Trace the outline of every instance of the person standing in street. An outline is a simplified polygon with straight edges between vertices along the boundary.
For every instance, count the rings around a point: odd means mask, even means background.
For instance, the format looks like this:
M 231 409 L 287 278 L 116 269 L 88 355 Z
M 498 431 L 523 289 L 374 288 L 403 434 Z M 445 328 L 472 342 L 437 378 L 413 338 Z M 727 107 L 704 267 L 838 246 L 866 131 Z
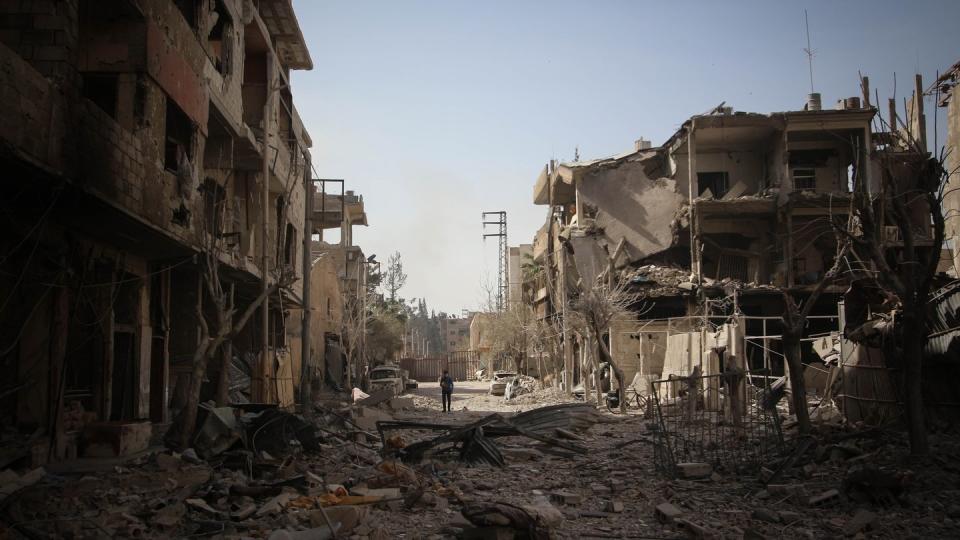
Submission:
M 441 378 L 440 383 L 443 411 L 446 412 L 450 412 L 451 408 L 451 400 L 453 388 L 453 379 L 445 369 Z

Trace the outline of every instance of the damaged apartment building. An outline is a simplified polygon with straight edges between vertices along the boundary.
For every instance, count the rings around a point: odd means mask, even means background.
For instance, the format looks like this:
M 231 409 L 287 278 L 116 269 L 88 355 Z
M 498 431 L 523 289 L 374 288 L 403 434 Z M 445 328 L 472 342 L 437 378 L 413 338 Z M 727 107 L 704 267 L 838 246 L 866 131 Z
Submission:
M 38 451 L 61 458 L 84 446 L 84 436 L 149 431 L 151 425 L 167 425 L 183 406 L 191 361 L 200 338 L 199 311 L 212 315 L 201 266 L 206 256 L 212 256 L 218 278 L 240 312 L 282 280 L 285 285 L 262 302 L 248 322 L 220 351 L 206 374 L 201 402 L 228 390 L 230 400 L 291 405 L 301 358 L 291 340 L 300 334 L 296 309 L 301 305 L 307 183 L 311 178 L 310 139 L 292 103 L 290 71 L 313 68 L 290 0 L 95 0 L 34 1 L 2 0 L 0 6 L 0 161 L 4 170 L 0 207 L 6 232 L 0 240 L 0 362 L 4 375 L 0 390 L 0 417 L 5 433 L 33 433 L 37 436 L 8 452 Z M 217 388 L 223 370 L 230 370 L 229 388 Z M 334 306 L 316 313 L 321 320 Z
M 539 318 L 553 321 L 562 337 L 564 375 L 570 388 L 581 382 L 586 352 L 567 323 L 567 313 L 579 290 L 615 275 L 637 299 L 630 318 L 612 323 L 605 339 L 626 380 L 643 392 L 654 380 L 688 376 L 698 366 L 704 375 L 719 373 L 733 359 L 735 367 L 776 377 L 786 375 L 781 339 L 785 291 L 802 303 L 833 265 L 838 246 L 833 225 L 849 218 L 853 185 L 859 181 L 873 196 L 883 197 L 881 158 L 895 153 L 891 135 L 881 130 L 875 131 L 877 109 L 869 102 L 869 82 L 864 78 L 862 96 L 839 100 L 833 109 L 822 108 L 817 93 L 799 110 L 765 114 L 739 112 L 723 105 L 689 119 L 659 148 L 641 138 L 630 152 L 604 159 L 547 164 L 534 185 L 534 204 L 548 206 L 546 222 L 534 238 L 533 258 L 547 270 L 533 285 L 533 305 Z M 843 276 L 827 285 L 807 320 L 802 348 L 808 389 L 822 392 L 841 356 L 847 386 L 836 401 L 850 413 L 861 406 L 888 401 L 868 369 L 856 370 L 857 365 L 874 366 L 879 362 L 870 350 L 843 339 L 845 297 L 851 282 Z M 911 122 L 901 122 L 915 134 L 923 134 L 923 115 L 918 82 Z M 920 214 L 914 237 L 919 248 L 932 245 L 931 226 Z M 896 250 L 902 243 L 896 225 L 888 222 L 883 232 L 883 249 Z M 873 389 L 859 389 L 856 374 L 869 379 L 860 382 Z

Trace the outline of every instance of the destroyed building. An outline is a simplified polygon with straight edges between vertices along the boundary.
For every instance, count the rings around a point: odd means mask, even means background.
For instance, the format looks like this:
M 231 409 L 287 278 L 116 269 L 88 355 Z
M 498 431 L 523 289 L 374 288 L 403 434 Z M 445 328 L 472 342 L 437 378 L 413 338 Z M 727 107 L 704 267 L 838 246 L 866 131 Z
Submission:
M 547 206 L 547 220 L 534 237 L 533 261 L 546 269 L 543 277 L 530 282 L 537 317 L 553 322 L 561 336 L 564 372 L 568 390 L 581 381 L 587 353 L 569 323 L 570 302 L 584 287 L 612 277 L 627 281 L 629 290 L 638 296 L 629 318 L 612 323 L 605 338 L 627 381 L 646 389 L 651 381 L 672 376 L 685 377 L 698 365 L 703 374 L 719 373 L 731 358 L 740 369 L 766 372 L 772 379 L 786 374 L 781 339 L 785 292 L 801 303 L 833 267 L 837 249 L 834 224 L 850 221 L 852 188 L 859 183 L 875 201 L 884 198 L 886 163 L 902 156 L 894 138 L 884 129 L 875 130 L 877 110 L 869 102 L 869 82 L 864 78 L 863 96 L 838 100 L 835 109 L 823 109 L 816 93 L 801 110 L 765 114 L 738 112 L 724 105 L 690 118 L 658 148 L 642 138 L 630 152 L 607 158 L 545 165 L 534 186 L 534 204 Z M 875 364 L 869 349 L 840 338 L 844 330 L 844 294 L 851 286 L 843 272 L 824 289 L 807 320 L 803 351 L 809 389 L 822 393 L 840 354 L 846 382 L 854 386 Z M 865 393 L 851 387 L 834 397 L 844 406 L 877 405 L 891 398 L 887 390 Z M 923 221 L 924 206 L 914 207 L 913 242 L 920 251 L 933 244 L 931 223 Z M 887 218 L 882 231 L 882 248 L 893 255 L 904 245 L 897 226 Z M 893 123 L 918 138 L 923 129 L 922 99 L 914 95 L 913 122 Z
M 313 311 L 328 311 L 331 315 L 325 328 L 317 328 L 311 339 L 311 344 L 318 357 L 323 359 L 322 373 L 318 373 L 319 380 L 330 382 L 334 387 L 347 387 L 347 365 L 354 367 L 349 380 L 357 381 L 367 365 L 363 340 L 366 334 L 365 317 L 359 316 L 366 311 L 368 280 L 375 257 L 367 258 L 361 248 L 353 243 L 353 226 L 368 226 L 363 197 L 351 191 L 343 191 L 343 182 L 339 181 L 342 193 L 329 193 L 335 186 L 327 186 L 328 181 L 321 181 L 321 190 L 314 193 L 311 225 L 318 240 L 312 242 L 311 253 L 322 269 L 318 270 L 325 276 L 322 286 L 329 293 Z M 327 242 L 324 237 L 324 230 L 339 230 L 339 241 L 335 243 Z M 347 355 L 353 355 L 353 362 L 348 362 Z M 333 299 L 334 289 L 340 298 Z
M 219 277 L 240 312 L 281 278 L 290 283 L 264 301 L 246 326 L 218 353 L 225 359 L 210 366 L 201 400 L 213 398 L 221 370 L 231 369 L 231 399 L 292 405 L 294 363 L 289 331 L 301 325 L 289 311 L 301 304 L 306 182 L 310 179 L 310 139 L 293 104 L 290 71 L 313 68 L 290 0 L 130 0 L 113 2 L 67 0 L 58 2 L 4 2 L 0 24 L 0 117 L 0 157 L 5 173 L 0 200 L 8 233 L 0 241 L 0 297 L 4 298 L 0 314 L 0 363 L 5 374 L 0 394 L 2 424 L 43 435 L 24 444 L 51 447 L 50 457 L 61 457 L 74 446 L 86 423 L 107 431 L 129 429 L 140 432 L 170 422 L 181 406 L 199 333 L 196 311 L 209 310 L 200 263 L 214 249 Z M 84 421 L 65 426 L 64 411 L 82 409 Z
M 465 312 L 462 317 L 450 316 L 440 319 L 440 324 L 441 342 L 442 348 L 441 353 L 446 354 L 470 350 L 470 339 L 471 323 L 476 313 L 470 312 Z

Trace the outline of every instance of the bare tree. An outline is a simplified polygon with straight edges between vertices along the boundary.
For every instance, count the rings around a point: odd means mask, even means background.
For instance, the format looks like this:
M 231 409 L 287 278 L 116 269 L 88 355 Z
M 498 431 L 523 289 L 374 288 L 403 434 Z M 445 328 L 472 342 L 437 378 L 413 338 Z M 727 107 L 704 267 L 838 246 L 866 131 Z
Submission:
M 630 313 L 630 308 L 640 300 L 640 296 L 629 291 L 626 280 L 601 279 L 599 283 L 594 283 L 582 288 L 578 296 L 570 301 L 570 305 L 573 324 L 585 334 L 591 347 L 599 347 L 599 351 L 606 357 L 618 382 L 618 393 L 621 412 L 625 412 L 626 406 L 624 391 L 627 384 L 623 371 L 612 356 L 603 335 L 608 331 L 612 321 Z
M 834 282 L 838 275 L 841 262 L 845 260 L 849 243 L 843 243 L 832 267 L 819 282 L 809 296 L 798 305 L 793 296 L 787 291 L 782 291 L 784 302 L 784 312 L 782 318 L 783 327 L 782 336 L 783 353 L 787 364 L 790 376 L 791 395 L 800 433 L 805 434 L 810 432 L 811 426 L 806 394 L 801 347 L 801 342 L 805 329 L 807 319 L 817 301 L 828 286 Z
M 387 268 L 384 278 L 384 285 L 387 289 L 388 297 L 391 302 L 396 301 L 397 293 L 405 284 L 408 276 L 403 270 L 403 266 L 400 253 L 397 251 L 389 256 Z
M 352 388 L 355 384 L 354 377 L 354 370 L 362 354 L 361 347 L 366 330 L 373 319 L 373 315 L 368 308 L 369 291 L 360 290 L 355 294 L 349 292 L 345 295 L 342 320 L 342 327 L 343 343 L 347 359 L 346 382 L 347 387 Z
M 197 410 L 203 381 L 208 365 L 212 361 L 220 347 L 234 339 L 243 329 L 266 298 L 289 286 L 294 280 L 293 272 L 287 267 L 280 267 L 270 285 L 266 288 L 241 311 L 235 305 L 234 287 L 225 288 L 220 273 L 220 254 L 224 251 L 220 234 L 205 234 L 204 247 L 199 257 L 200 284 L 194 309 L 199 331 L 198 344 L 191 359 L 191 376 L 185 405 L 179 424 L 179 444 L 186 448 L 195 429 Z M 218 395 L 229 386 L 229 362 L 222 362 Z M 226 400 L 221 394 L 220 399 Z
M 852 254 L 867 265 L 857 265 L 863 278 L 873 280 L 893 299 L 900 316 L 896 331 L 900 350 L 891 360 L 902 367 L 905 407 L 912 455 L 926 455 L 929 451 L 924 416 L 922 382 L 922 360 L 929 333 L 928 320 L 932 284 L 940 258 L 945 234 L 943 199 L 949 174 L 944 164 L 944 155 L 933 159 L 907 132 L 890 129 L 891 134 L 897 138 L 898 151 L 881 152 L 882 198 L 876 199 L 861 185 L 854 194 L 851 210 L 859 225 L 858 230 L 838 227 L 850 240 Z M 885 237 L 885 226 L 888 221 L 895 223 L 897 241 L 892 245 Z

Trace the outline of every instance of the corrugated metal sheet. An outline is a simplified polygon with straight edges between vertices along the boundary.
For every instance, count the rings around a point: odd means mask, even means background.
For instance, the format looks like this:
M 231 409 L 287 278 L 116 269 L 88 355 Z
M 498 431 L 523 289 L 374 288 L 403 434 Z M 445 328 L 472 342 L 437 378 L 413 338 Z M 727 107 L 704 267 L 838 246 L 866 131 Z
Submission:
M 956 356 L 950 354 L 950 350 L 960 345 L 954 345 L 954 340 L 960 339 L 960 281 L 956 281 L 935 292 L 931 300 L 932 307 L 929 324 L 930 332 L 925 350 L 926 355 L 943 356 Z

